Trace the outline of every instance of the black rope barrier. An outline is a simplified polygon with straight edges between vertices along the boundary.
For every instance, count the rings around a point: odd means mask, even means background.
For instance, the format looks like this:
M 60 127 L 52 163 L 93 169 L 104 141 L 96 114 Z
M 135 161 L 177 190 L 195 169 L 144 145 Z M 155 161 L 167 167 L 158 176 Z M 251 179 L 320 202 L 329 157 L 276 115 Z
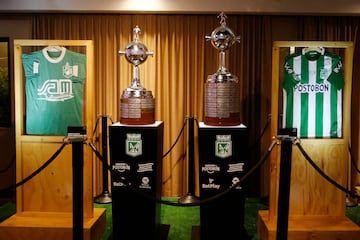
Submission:
M 246 179 L 266 161 L 276 143 L 274 140 L 263 157 L 246 173 L 242 176 L 238 182 L 227 189 L 213 196 L 206 199 L 191 203 L 181 203 L 169 201 L 157 198 L 143 192 L 135 188 L 131 185 L 131 183 L 126 184 L 126 185 L 130 190 L 139 195 L 153 201 L 167 205 L 174 206 L 188 207 L 193 206 L 197 206 L 211 202 L 222 197 L 230 192 L 243 182 Z M 101 156 L 100 154 L 92 143 L 88 143 L 96 155 L 100 155 Z M 109 167 L 107 168 L 111 170 L 111 166 L 107 166 Z
M 174 143 L 173 144 L 169 149 L 163 156 L 164 159 L 172 150 L 176 145 L 180 138 L 185 128 L 187 121 L 188 118 L 185 118 L 183 125 Z
M 130 189 L 131 189 L 139 194 L 158 202 L 169 205 L 180 206 L 194 206 L 204 204 L 215 200 L 221 197 L 231 191 L 235 188 L 241 183 L 259 167 L 260 167 L 267 158 L 274 145 L 274 141 L 263 158 L 254 165 L 240 180 L 240 181 L 221 193 L 215 195 L 210 198 L 200 201 L 196 203 L 187 203 L 181 204 L 154 198 L 134 188 L 129 184 Z M 0 189 L 0 193 L 2 192 L 6 192 L 10 190 L 18 187 L 24 184 L 40 173 L 43 170 L 54 161 L 68 143 L 64 141 L 54 154 L 41 166 L 36 170 L 28 176 L 19 182 L 15 184 L 2 189 Z M 175 141 L 168 151 L 163 155 L 163 158 L 167 156 L 175 146 L 180 138 L 185 128 L 188 118 L 186 117 L 184 121 L 183 125 Z M 93 143 L 89 142 L 87 143 L 101 162 L 103 162 L 108 170 L 111 171 L 111 167 L 104 161 L 103 157 L 97 150 Z M 269 121 L 268 121 L 261 134 L 259 140 L 267 128 Z M 198 122 L 196 118 L 194 119 L 198 127 Z M 97 127 L 97 123 L 93 131 L 95 132 Z
M 359 175 L 360 173 L 360 171 L 356 163 L 352 153 L 351 147 L 352 146 L 348 145 L 348 151 L 349 149 L 351 163 L 354 168 Z
M 8 165 L 4 167 L 6 168 L 0 169 L 0 174 L 7 172 L 14 164 L 16 159 L 15 154 L 14 154 L 12 158 L 8 164 Z
M 272 150 L 276 143 L 274 140 L 265 154 L 251 169 L 240 178 L 240 181 L 230 187 L 226 190 L 209 198 L 200 201 L 195 203 L 189 203 L 181 204 L 173 202 L 155 198 L 144 193 L 131 186 L 131 184 L 128 184 L 128 187 L 135 192 L 145 197 L 157 202 L 169 205 L 176 206 L 195 206 L 207 203 L 215 200 L 225 195 L 234 189 L 246 179 L 257 169 L 263 164 L 270 154 Z M 322 169 L 318 166 L 316 164 L 306 152 L 301 145 L 299 141 L 295 141 L 295 144 L 299 149 L 302 154 L 305 158 L 316 171 L 325 179 L 333 185 L 345 193 L 356 199 L 360 199 L 360 197 L 351 191 L 350 191 L 338 183 L 322 171 Z M 24 184 L 33 178 L 54 161 L 68 143 L 69 142 L 63 142 L 61 146 L 57 150 L 45 163 L 32 173 L 19 182 L 15 184 L 2 189 L 0 189 L 0 193 L 5 192 L 18 187 Z M 86 144 L 88 144 L 100 160 L 100 161 L 104 161 L 102 156 L 97 150 L 93 143 L 89 142 Z M 184 128 L 186 124 L 185 120 L 179 135 L 172 147 L 172 149 L 175 145 Z M 111 168 L 106 161 L 107 170 L 111 171 Z M 357 172 L 360 170 L 356 168 Z M 167 153 L 171 151 L 170 149 Z
M 61 146 L 58 149 L 45 163 L 32 173 L 28 176 L 19 182 L 15 184 L 5 188 L 4 189 L 0 189 L 0 193 L 2 192 L 6 192 L 14 188 L 16 188 L 24 184 L 30 180 L 38 174 L 55 160 L 58 155 L 60 154 L 64 147 L 68 144 L 67 142 L 63 142 Z
M 321 169 L 310 157 L 306 152 L 301 145 L 299 141 L 298 140 L 295 144 L 299 149 L 302 154 L 305 158 L 316 171 L 324 178 L 333 185 L 342 191 L 354 198 L 360 199 L 360 196 L 357 195 L 351 191 L 341 185 L 331 178 L 321 170 Z
M 103 115 L 105 116 L 101 115 L 98 115 L 96 119 L 95 127 L 94 127 L 92 136 L 95 136 L 96 131 L 98 126 L 99 120 L 103 118 L 104 116 L 108 118 L 111 122 L 112 124 L 114 123 L 110 115 Z
M 129 183 L 127 185 L 129 189 L 140 195 L 153 201 L 167 205 L 176 206 L 196 206 L 208 203 L 213 201 L 229 193 L 239 185 L 263 164 L 268 157 L 271 151 L 277 142 L 274 140 L 263 157 L 246 173 L 244 175 L 238 182 L 230 187 L 226 190 L 209 198 L 202 200 L 197 201 L 193 203 L 188 202 L 186 203 L 176 203 L 169 201 L 164 200 L 153 197 L 135 188 Z M 185 128 L 187 121 L 188 117 L 185 117 L 183 125 L 174 143 L 170 148 L 163 156 L 164 159 L 171 151 L 175 146 L 180 138 Z M 88 144 L 100 161 L 101 161 L 105 164 L 102 156 L 96 148 L 92 142 L 88 142 Z M 257 139 L 260 140 L 270 123 L 270 119 L 269 117 L 260 135 Z M 106 161 L 107 170 L 112 171 L 111 166 L 110 167 Z M 194 120 L 199 128 L 199 122 L 195 117 Z

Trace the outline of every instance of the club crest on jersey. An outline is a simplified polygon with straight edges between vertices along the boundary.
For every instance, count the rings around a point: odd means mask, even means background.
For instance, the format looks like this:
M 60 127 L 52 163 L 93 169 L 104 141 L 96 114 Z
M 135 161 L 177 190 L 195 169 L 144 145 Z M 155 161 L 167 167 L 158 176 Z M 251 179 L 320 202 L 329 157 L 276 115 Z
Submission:
M 320 70 L 320 78 L 325 80 L 329 77 L 330 73 L 331 70 L 324 68 Z
M 222 158 L 226 158 L 232 156 L 232 144 L 231 135 L 216 135 L 215 148 L 215 156 Z
M 142 155 L 142 145 L 141 134 L 126 134 L 127 137 L 126 142 L 126 154 L 130 156 L 134 157 Z
M 78 67 L 77 65 L 71 66 L 70 65 L 67 61 L 66 63 L 63 67 L 62 69 L 63 73 L 63 76 L 66 78 L 70 78 L 74 76 L 77 76 L 78 74 Z

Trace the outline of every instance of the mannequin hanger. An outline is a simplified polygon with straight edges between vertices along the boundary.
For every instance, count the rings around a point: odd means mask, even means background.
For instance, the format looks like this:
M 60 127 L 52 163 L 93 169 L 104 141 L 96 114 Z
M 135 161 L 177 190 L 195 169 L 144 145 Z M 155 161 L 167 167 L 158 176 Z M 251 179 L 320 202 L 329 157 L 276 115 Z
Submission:
M 305 54 L 311 52 L 316 52 L 322 54 L 324 53 L 325 49 L 323 47 L 317 46 L 311 46 L 303 48 L 303 54 Z
M 63 47 L 56 45 L 50 45 L 46 47 L 45 46 L 45 50 L 49 52 L 59 52 L 63 50 Z
M 46 58 L 48 61 L 53 62 L 53 63 L 58 62 L 62 60 L 66 53 L 66 48 L 61 46 L 55 45 L 50 45 L 48 46 L 43 48 L 42 50 L 43 54 Z
M 325 51 L 326 50 L 322 47 L 317 47 L 309 46 L 311 47 L 306 47 L 302 49 L 302 54 L 305 55 L 308 60 L 313 61 L 317 60 L 321 55 L 324 55 Z

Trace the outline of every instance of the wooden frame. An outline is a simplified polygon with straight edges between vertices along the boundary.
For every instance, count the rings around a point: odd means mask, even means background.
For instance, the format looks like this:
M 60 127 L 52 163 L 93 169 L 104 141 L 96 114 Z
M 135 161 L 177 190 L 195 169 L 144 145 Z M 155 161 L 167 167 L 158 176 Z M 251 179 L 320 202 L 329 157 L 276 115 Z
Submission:
M 16 189 L 16 214 L 7 220 L 0 224 L 0 234 L 10 240 L 21 239 L 21 236 L 28 236 L 28 239 L 40 239 L 46 236 L 50 239 L 71 239 L 72 233 L 73 202 L 72 181 L 72 146 L 70 144 L 65 146 L 55 160 L 38 174 L 30 180 Z M 30 175 L 52 157 L 57 150 L 63 145 L 65 136 L 26 135 L 25 130 L 25 98 L 25 79 L 22 61 L 22 54 L 35 51 L 47 46 L 61 46 L 86 54 L 86 79 L 84 87 L 83 112 L 83 124 L 87 129 L 87 138 L 91 139 L 95 116 L 94 111 L 95 107 L 94 88 L 94 53 L 92 40 L 14 40 L 15 122 L 16 150 L 16 181 L 19 182 Z M 105 229 L 105 209 L 93 207 L 93 153 L 90 147 L 84 146 L 83 210 L 84 224 L 84 239 L 98 239 Z
M 289 209 L 289 239 L 308 239 L 314 233 L 320 239 L 360 239 L 360 228 L 355 224 L 346 218 L 345 213 L 346 204 L 345 193 L 333 186 L 315 171 L 302 155 L 298 148 L 293 145 Z M 353 58 L 353 42 L 329 42 L 319 41 L 315 42 L 305 41 L 277 41 L 273 43 L 272 56 L 272 99 L 271 110 L 272 118 L 270 127 L 272 136 L 277 136 L 279 127 L 281 95 L 281 78 L 280 71 L 283 67 L 283 60 L 280 56 L 284 57 L 289 54 L 291 48 L 314 47 L 322 47 L 339 51 L 342 57 L 345 82 L 343 93 L 343 134 L 341 138 L 329 139 L 300 139 L 300 144 L 313 160 L 327 174 L 342 186 L 347 187 L 348 164 L 350 160 L 347 148 L 350 141 L 350 126 L 351 118 L 350 114 Z M 269 211 L 259 211 L 258 229 L 261 239 L 275 239 L 276 233 L 276 228 L 280 158 L 280 147 L 276 147 L 270 154 L 270 180 Z
M 86 52 L 86 59 L 87 63 L 86 70 L 86 82 L 84 92 L 84 111 L 83 118 L 84 124 L 90 133 L 93 125 L 94 111 L 93 60 L 93 45 L 92 41 L 86 40 L 14 40 L 14 47 L 15 97 L 15 122 L 17 167 L 16 174 L 17 182 L 21 181 L 39 167 L 44 161 L 48 160 L 57 149 L 63 141 L 64 136 L 37 136 L 25 134 L 25 82 L 21 57 L 24 52 L 24 47 L 43 47 L 51 45 L 70 46 L 84 47 Z M 72 212 L 71 208 L 72 198 L 72 188 L 68 187 L 72 185 L 71 171 L 72 167 L 70 146 L 59 155 L 59 159 L 53 162 L 51 166 L 32 180 L 17 189 L 17 212 L 35 211 L 46 212 Z M 89 151 L 85 151 L 84 166 L 84 216 L 88 217 L 92 217 L 92 161 L 90 161 L 92 155 Z M 53 204 L 48 203 L 51 198 Z M 38 190 L 41 185 L 42 190 Z

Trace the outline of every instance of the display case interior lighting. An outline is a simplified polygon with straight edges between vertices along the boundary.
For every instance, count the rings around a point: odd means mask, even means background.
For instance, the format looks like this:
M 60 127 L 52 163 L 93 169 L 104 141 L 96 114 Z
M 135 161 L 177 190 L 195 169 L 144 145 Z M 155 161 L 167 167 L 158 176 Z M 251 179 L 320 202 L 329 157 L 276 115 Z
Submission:
M 131 0 L 124 0 L 126 1 L 120 0 L 119 3 L 119 8 L 122 9 L 132 10 L 141 11 L 152 11 L 157 10 L 166 9 L 166 1 L 162 0 L 139 0 L 135 1 Z

